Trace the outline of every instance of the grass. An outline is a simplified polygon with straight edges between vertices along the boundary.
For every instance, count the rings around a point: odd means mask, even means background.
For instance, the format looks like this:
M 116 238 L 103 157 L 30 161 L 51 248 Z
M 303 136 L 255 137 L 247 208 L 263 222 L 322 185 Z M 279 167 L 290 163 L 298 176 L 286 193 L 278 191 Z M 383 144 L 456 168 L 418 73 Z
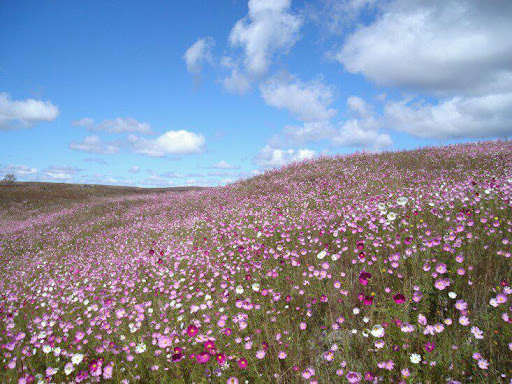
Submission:
M 498 141 L 387 153 L 329 157 L 297 163 L 222 188 L 151 193 L 129 189 L 81 191 L 80 187 L 64 186 L 62 191 L 38 199 L 38 192 L 27 193 L 32 203 L 22 204 L 21 212 L 4 214 L 0 228 L 0 355 L 6 368 L 0 374 L 1 382 L 44 380 L 52 382 L 84 381 L 204 383 L 393 382 L 420 383 L 469 382 L 509 382 L 510 376 L 512 330 L 510 317 L 511 247 L 512 142 Z M 17 191 L 1 192 L 4 206 L 11 207 L 26 198 L 21 185 Z M 110 194 L 98 199 L 98 193 Z

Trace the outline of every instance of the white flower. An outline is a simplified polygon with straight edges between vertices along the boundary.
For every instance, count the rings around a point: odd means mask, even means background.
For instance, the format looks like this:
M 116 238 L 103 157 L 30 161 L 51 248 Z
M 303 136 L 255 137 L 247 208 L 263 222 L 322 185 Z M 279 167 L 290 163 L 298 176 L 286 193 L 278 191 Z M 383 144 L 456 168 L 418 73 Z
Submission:
M 64 371 L 66 375 L 72 374 L 70 373 L 74 371 L 74 369 L 73 364 L 71 363 L 67 363 L 64 368 Z
M 356 315 L 360 313 L 360 309 L 356 307 L 353 309 L 353 314 L 357 314 Z
M 403 206 L 408 203 L 408 198 L 404 196 L 402 196 L 398 198 L 397 201 L 398 204 Z
M 253 291 L 258 292 L 260 289 L 260 284 L 258 283 L 253 283 L 252 286 Z
M 380 338 L 384 336 L 385 332 L 385 329 L 380 325 L 375 325 L 374 327 L 373 325 L 371 332 L 372 336 Z
M 52 349 L 51 346 L 47 345 L 44 345 L 42 349 L 42 351 L 46 354 L 50 352 L 51 352 Z
M 393 212 L 391 212 L 387 214 L 387 216 L 388 220 L 392 221 L 396 219 L 396 214 Z
M 237 294 L 242 294 L 244 292 L 244 288 L 240 285 L 239 284 L 236 288 L 236 290 L 235 290 Z
M 327 255 L 327 252 L 324 250 L 320 251 L 317 255 L 317 258 L 321 260 L 322 259 Z
M 145 344 L 143 343 L 139 343 L 136 347 L 135 352 L 139 354 L 140 354 L 146 351 L 147 348 Z
M 489 302 L 490 305 L 494 307 L 496 307 L 500 304 L 498 302 L 495 298 L 491 298 Z
M 457 296 L 458 295 L 454 292 L 449 292 L 448 295 L 451 299 L 455 299 Z
M 76 353 L 78 354 L 73 354 L 71 358 L 71 362 L 75 365 L 76 365 L 80 364 L 83 360 L 84 355 L 82 354 L 80 354 Z
M 420 363 L 422 358 L 421 359 L 421 355 L 414 353 L 410 355 L 410 361 L 415 364 L 419 364 Z
M 61 352 L 61 348 L 60 347 L 56 347 L 56 349 L 55 347 L 53 351 L 55 355 L 55 356 L 59 356 Z

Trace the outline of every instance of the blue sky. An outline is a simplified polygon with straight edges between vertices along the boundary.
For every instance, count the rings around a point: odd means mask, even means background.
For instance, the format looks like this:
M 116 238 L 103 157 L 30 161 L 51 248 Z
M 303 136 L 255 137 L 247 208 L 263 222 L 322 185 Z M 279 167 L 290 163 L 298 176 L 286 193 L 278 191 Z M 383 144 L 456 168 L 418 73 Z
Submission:
M 460 1 L 290 0 L 160 1 L 7 1 L 0 2 L 0 176 L 12 172 L 21 180 L 149 186 L 219 185 L 294 161 L 325 154 L 347 153 L 359 150 L 379 151 L 493 138 L 507 138 L 512 131 L 512 45 L 510 41 L 512 8 L 509 2 Z

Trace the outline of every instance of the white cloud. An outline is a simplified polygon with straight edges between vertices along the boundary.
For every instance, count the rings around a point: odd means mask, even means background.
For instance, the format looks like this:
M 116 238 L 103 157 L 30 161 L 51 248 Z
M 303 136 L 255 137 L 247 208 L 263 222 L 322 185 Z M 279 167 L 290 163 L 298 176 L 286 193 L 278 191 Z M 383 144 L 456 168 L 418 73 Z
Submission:
M 7 174 L 13 174 L 18 178 L 23 178 L 29 176 L 29 177 L 37 174 L 38 170 L 35 168 L 31 168 L 25 165 L 15 165 L 11 164 L 4 167 L 0 169 L 0 174 L 6 175 Z
M 381 124 L 380 119 L 376 117 L 372 106 L 367 103 L 361 98 L 354 96 L 350 96 L 347 100 L 348 109 L 353 118 L 334 124 L 327 120 L 312 122 L 307 122 L 300 126 L 289 125 L 284 127 L 283 132 L 283 137 L 276 136 L 275 143 L 298 144 L 310 142 L 326 140 L 335 146 L 352 147 L 361 147 L 376 150 L 380 150 L 388 147 L 392 145 L 392 138 L 388 135 L 379 131 Z
M 45 121 L 50 122 L 55 120 L 59 114 L 59 109 L 49 101 L 42 101 L 33 99 L 17 100 L 12 100 L 7 92 L 0 92 L 0 130 L 10 130 L 30 127 L 39 122 Z
M 166 155 L 182 155 L 187 154 L 200 153 L 204 151 L 206 141 L 203 135 L 198 134 L 184 130 L 179 130 L 177 131 L 169 131 L 155 139 L 148 139 L 142 138 L 132 135 L 128 138 L 132 143 L 135 152 L 148 155 L 154 157 L 162 157 Z
M 210 37 L 206 37 L 202 38 L 199 38 L 192 46 L 188 48 L 183 57 L 186 63 L 188 72 L 196 74 L 200 73 L 202 70 L 202 66 L 204 62 L 212 62 L 212 55 L 211 50 L 215 44 L 215 40 Z
M 291 0 L 249 0 L 248 5 L 249 11 L 247 16 L 237 22 L 231 31 L 229 39 L 232 46 L 242 47 L 245 54 L 244 61 L 246 70 L 253 76 L 260 76 L 266 73 L 270 65 L 273 55 L 278 52 L 286 52 L 296 43 L 302 22 L 301 18 L 294 14 L 290 13 Z
M 347 147 L 358 147 L 367 148 L 375 150 L 381 150 L 391 146 L 392 144 L 392 138 L 387 134 L 381 133 L 376 129 L 365 126 L 365 122 L 360 120 L 348 120 L 342 124 L 337 134 L 331 139 L 335 145 Z
M 327 120 L 335 116 L 337 112 L 335 109 L 329 107 L 333 100 L 333 92 L 332 88 L 326 85 L 320 80 L 315 80 L 305 83 L 300 80 L 290 76 L 285 77 L 284 76 L 271 78 L 260 86 L 262 96 L 268 105 L 281 109 L 286 109 L 296 118 L 303 121 L 310 121 Z
M 259 165 L 263 167 L 279 167 L 294 161 L 299 161 L 311 158 L 315 156 L 315 151 L 308 149 L 300 149 L 296 150 L 292 149 L 284 149 L 274 148 L 269 145 L 267 145 L 259 151 L 254 161 Z
M 128 117 L 126 118 L 120 117 L 110 120 L 105 120 L 99 124 L 95 124 L 94 120 L 90 118 L 86 117 L 71 123 L 75 126 L 81 126 L 86 128 L 92 131 L 104 131 L 112 133 L 120 133 L 131 132 L 145 134 L 151 134 L 152 132 L 150 124 L 145 122 L 140 122 L 135 119 Z
M 346 29 L 353 24 L 363 11 L 373 9 L 376 3 L 376 0 L 322 0 L 317 3 L 313 3 L 307 4 L 305 9 L 307 17 L 309 18 L 319 25 L 322 29 L 331 34 L 339 35 Z
M 443 139 L 452 138 L 481 138 L 493 136 L 507 137 L 512 134 L 512 93 L 504 93 L 481 96 L 467 97 L 458 96 L 440 101 L 435 105 L 428 104 L 423 102 L 413 103 L 405 101 L 397 102 L 388 102 L 385 106 L 385 118 L 388 125 L 394 129 L 406 132 L 418 137 Z
M 102 154 L 114 154 L 119 152 L 119 147 L 114 143 L 103 142 L 98 136 L 88 136 L 81 142 L 72 142 L 69 146 L 70 149 L 80 151 Z
M 234 93 L 242 95 L 247 93 L 251 89 L 251 85 L 248 77 L 237 68 L 233 68 L 231 71 L 231 75 L 228 76 L 223 79 L 222 82 L 224 89 L 231 93 Z
M 138 166 L 132 166 L 129 170 L 128 172 L 132 173 L 136 173 L 140 172 L 140 167 Z
M 503 93 L 512 91 L 512 21 L 512 1 L 459 0 L 449 1 L 396 0 L 382 6 L 382 13 L 373 23 L 359 29 L 347 38 L 342 49 L 337 55 L 337 59 L 349 72 L 361 74 L 381 85 L 401 87 L 435 93 L 451 93 L 462 92 L 467 95 L 473 95 L 489 93 Z
M 226 161 L 223 160 L 213 165 L 212 168 L 219 169 L 236 169 L 237 167 L 226 162 Z
M 75 126 L 79 126 L 91 129 L 94 127 L 94 120 L 91 118 L 86 117 L 72 122 L 72 125 Z
M 302 143 L 327 139 L 332 137 L 336 134 L 336 130 L 333 126 L 329 121 L 319 121 L 315 122 L 306 122 L 301 126 L 297 126 L 289 125 L 284 127 L 283 132 L 286 138 L 292 143 Z
M 42 172 L 41 178 L 44 180 L 61 181 L 70 181 L 78 173 L 82 170 L 74 167 L 66 166 L 51 166 Z
M 358 116 L 364 118 L 368 118 L 372 116 L 373 114 L 373 110 L 372 106 L 365 102 L 362 98 L 355 96 L 350 96 L 347 100 L 347 105 L 350 111 L 351 111 Z

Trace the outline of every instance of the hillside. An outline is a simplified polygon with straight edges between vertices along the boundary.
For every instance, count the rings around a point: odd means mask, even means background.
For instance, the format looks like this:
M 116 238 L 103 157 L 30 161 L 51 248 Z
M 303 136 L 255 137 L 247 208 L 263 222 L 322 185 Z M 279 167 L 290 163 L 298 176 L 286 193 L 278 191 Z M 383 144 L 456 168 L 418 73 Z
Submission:
M 115 382 L 235 383 L 358 382 L 509 382 L 512 357 L 512 322 L 510 318 L 512 202 L 512 141 L 491 141 L 479 143 L 428 148 L 411 151 L 327 157 L 298 163 L 220 188 L 152 193 L 122 189 L 102 190 L 100 200 L 76 188 L 64 209 L 34 195 L 30 204 L 18 199 L 16 213 L 4 213 L 0 223 L 0 351 L 7 369 L 0 371 L 0 382 L 14 382 L 48 378 L 52 382 L 111 380 Z M 12 199 L 14 192 L 0 191 L 1 200 Z

